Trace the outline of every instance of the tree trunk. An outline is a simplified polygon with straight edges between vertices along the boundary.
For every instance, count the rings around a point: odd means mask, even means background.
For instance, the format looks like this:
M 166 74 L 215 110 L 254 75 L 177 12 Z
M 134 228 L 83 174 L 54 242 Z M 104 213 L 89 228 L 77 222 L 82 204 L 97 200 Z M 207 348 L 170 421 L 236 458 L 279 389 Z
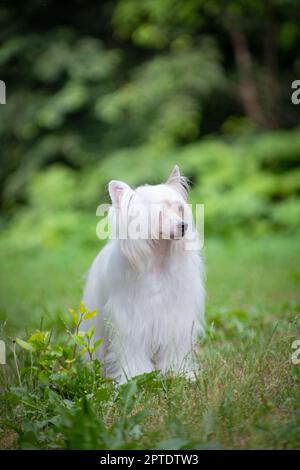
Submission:
M 264 37 L 264 43 L 263 56 L 265 72 L 266 90 L 267 103 L 268 107 L 268 113 L 271 125 L 275 128 L 280 126 L 280 88 L 278 80 L 278 72 L 277 53 L 275 41 L 274 39 L 276 34 L 276 26 L 271 19 L 267 19 L 265 24 Z
M 237 27 L 236 22 L 238 20 L 233 19 L 227 29 L 233 46 L 235 58 L 240 80 L 239 85 L 239 92 L 242 103 L 246 113 L 259 127 L 265 128 L 269 128 L 270 125 L 259 100 L 259 96 L 253 73 L 253 69 L 252 58 L 248 46 L 245 34 Z

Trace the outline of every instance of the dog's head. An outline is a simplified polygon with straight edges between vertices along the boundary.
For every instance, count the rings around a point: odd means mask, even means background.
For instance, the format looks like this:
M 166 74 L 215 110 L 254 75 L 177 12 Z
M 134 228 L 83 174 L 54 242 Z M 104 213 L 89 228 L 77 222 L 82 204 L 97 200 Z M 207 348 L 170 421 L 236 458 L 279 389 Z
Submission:
M 148 240 L 158 240 L 162 239 L 173 240 L 179 240 L 184 238 L 193 225 L 192 214 L 188 201 L 188 183 L 186 178 L 181 175 L 178 166 L 176 165 L 165 183 L 156 185 L 146 185 L 133 189 L 124 182 L 114 180 L 109 183 L 109 192 L 112 203 L 111 219 L 113 222 L 116 238 L 135 240 L 139 239 Z

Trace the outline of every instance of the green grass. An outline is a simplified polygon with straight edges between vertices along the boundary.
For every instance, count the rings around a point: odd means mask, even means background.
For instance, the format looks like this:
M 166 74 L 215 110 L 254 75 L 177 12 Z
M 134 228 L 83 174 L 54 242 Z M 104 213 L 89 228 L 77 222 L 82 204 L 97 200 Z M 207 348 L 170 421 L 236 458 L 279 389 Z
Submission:
M 58 373 L 51 369 L 54 353 L 37 353 L 30 359 L 30 353 L 17 346 L 17 353 L 22 382 L 22 386 L 18 383 L 12 353 L 8 354 L 8 366 L 0 366 L 0 448 L 175 448 L 300 448 L 300 365 L 293 365 L 291 359 L 293 339 L 300 339 L 300 252 L 298 239 L 275 235 L 259 237 L 233 237 L 226 239 L 206 239 L 205 256 L 207 268 L 207 336 L 202 341 L 200 354 L 201 372 L 193 384 L 180 377 L 161 377 L 156 374 L 139 377 L 117 391 L 109 381 L 102 380 L 95 364 L 85 367 L 77 363 L 69 369 Z M 39 328 L 42 316 L 44 330 L 53 328 L 52 342 L 54 348 L 64 343 L 65 335 L 64 331 L 68 307 L 78 306 L 83 283 L 83 275 L 98 248 L 96 243 L 59 246 L 55 248 L 15 246 L 6 242 L 0 250 L 1 270 L 1 288 L 0 311 L 2 323 L 6 322 L 2 335 L 11 347 L 10 337 L 16 335 L 26 340 L 29 333 Z

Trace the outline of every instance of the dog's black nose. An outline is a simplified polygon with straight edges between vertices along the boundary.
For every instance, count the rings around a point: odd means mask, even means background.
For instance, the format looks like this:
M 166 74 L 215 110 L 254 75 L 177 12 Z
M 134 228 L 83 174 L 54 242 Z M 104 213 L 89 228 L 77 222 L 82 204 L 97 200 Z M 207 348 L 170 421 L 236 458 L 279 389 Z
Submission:
M 181 222 L 180 226 L 181 230 L 181 233 L 182 237 L 183 237 L 187 229 L 188 225 L 187 223 L 183 222 Z

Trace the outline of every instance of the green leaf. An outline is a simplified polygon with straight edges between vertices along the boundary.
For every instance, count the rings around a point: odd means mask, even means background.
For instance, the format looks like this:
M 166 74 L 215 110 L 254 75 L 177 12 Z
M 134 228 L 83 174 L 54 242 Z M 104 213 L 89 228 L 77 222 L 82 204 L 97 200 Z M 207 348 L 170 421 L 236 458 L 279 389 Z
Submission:
M 41 347 L 45 346 L 46 343 L 49 337 L 50 333 L 49 331 L 42 331 L 38 330 L 29 337 L 28 342 L 37 347 L 39 346 Z
M 94 350 L 94 351 L 102 344 L 103 340 L 101 337 L 100 339 L 96 340 L 93 346 Z
M 79 334 L 78 335 L 74 335 L 73 337 L 75 342 L 80 345 L 86 346 L 86 342 L 84 338 L 81 333 L 83 332 L 79 332 Z
M 85 333 L 85 336 L 90 340 L 94 334 L 95 330 L 95 325 L 92 325 L 90 329 Z
M 47 371 L 43 370 L 38 373 L 38 377 L 39 381 L 43 383 L 44 384 L 48 384 L 49 382 L 49 377 Z
M 33 349 L 32 345 L 29 343 L 19 338 L 16 338 L 16 343 L 22 348 L 28 351 L 32 351 Z
M 88 312 L 86 313 L 83 318 L 85 319 L 83 320 L 88 320 L 96 316 L 97 314 L 97 310 L 92 310 L 94 311 Z
M 97 390 L 94 397 L 95 399 L 96 400 L 100 402 L 104 401 L 108 401 L 112 396 L 111 390 L 110 390 L 106 388 L 101 388 Z
M 120 386 L 119 393 L 121 399 L 122 405 L 122 406 L 124 414 L 126 414 L 130 412 L 135 402 L 136 396 L 138 389 L 138 387 L 136 381 L 132 380 Z
M 88 312 L 88 311 L 83 302 L 81 300 L 79 307 L 79 309 L 81 313 L 85 313 Z
M 80 356 L 88 352 L 88 348 L 86 347 L 82 349 L 79 353 Z
M 78 321 L 78 314 L 74 309 L 70 308 L 68 309 L 70 313 L 72 316 L 74 324 L 77 325 Z

